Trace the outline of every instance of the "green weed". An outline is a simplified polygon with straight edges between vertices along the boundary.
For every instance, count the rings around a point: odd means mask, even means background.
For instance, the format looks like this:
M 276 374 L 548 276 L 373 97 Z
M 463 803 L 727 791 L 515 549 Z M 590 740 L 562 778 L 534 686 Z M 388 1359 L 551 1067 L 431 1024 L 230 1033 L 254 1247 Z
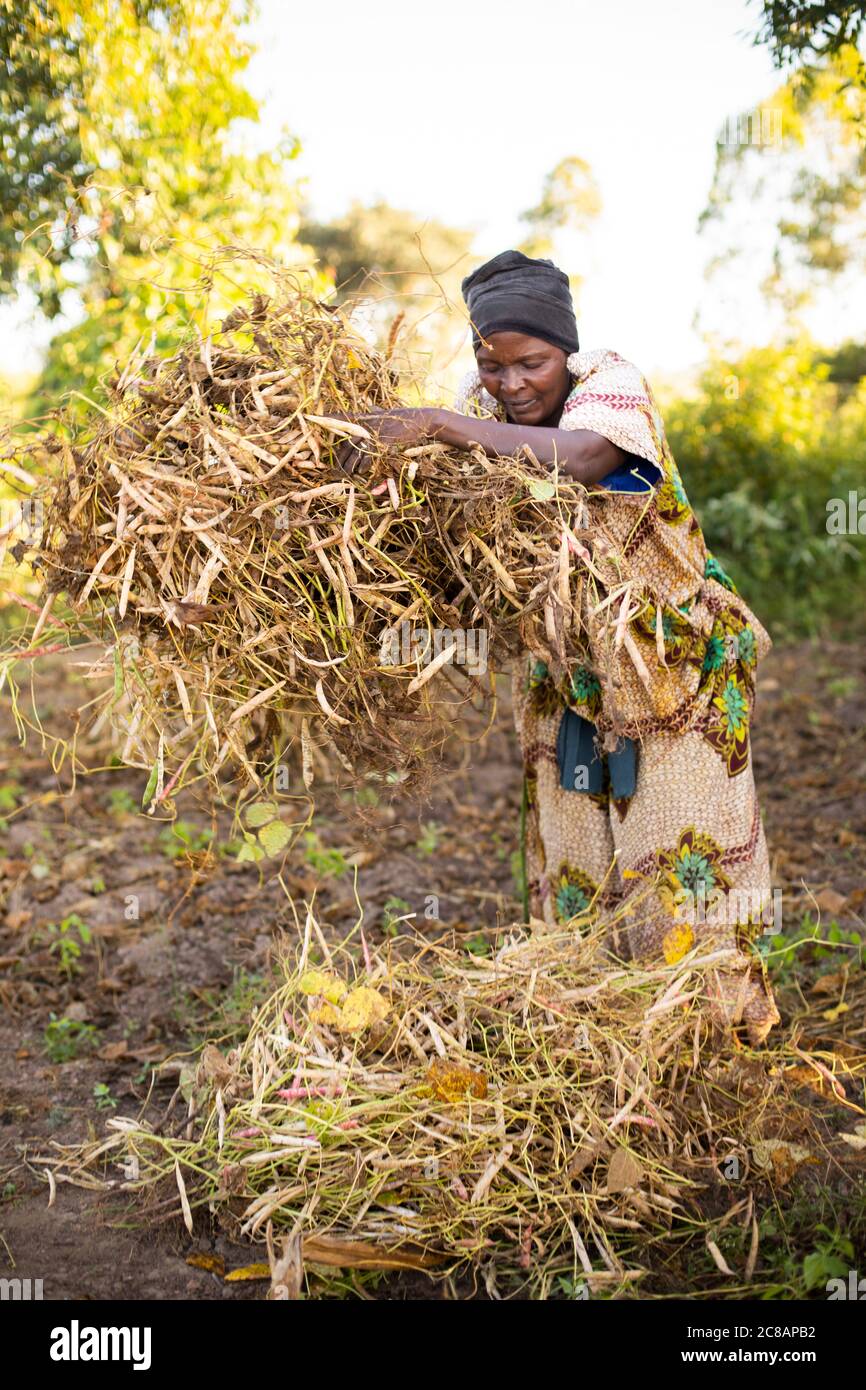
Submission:
M 59 968 L 69 979 L 81 970 L 80 961 L 83 947 L 89 945 L 92 938 L 92 933 L 90 928 L 77 913 L 71 913 L 58 924 L 48 923 L 45 930 L 52 939 L 49 948 L 49 952 L 58 956 Z
M 161 850 L 168 858 L 175 860 L 190 854 L 198 853 L 208 848 L 213 837 L 213 832 L 210 828 L 202 829 L 191 823 L 183 820 L 176 820 L 160 832 L 159 839 Z
M 416 851 L 425 856 L 430 856 L 434 854 L 439 845 L 443 827 L 435 821 L 422 823 L 422 832 L 415 844 Z
M 93 1088 L 93 1096 L 98 1110 L 108 1110 L 116 1108 L 118 1103 L 116 1099 L 112 1097 L 109 1086 L 105 1083 L 96 1083 Z
M 98 1032 L 93 1025 L 75 1019 L 58 1018 L 52 1013 L 43 1035 L 45 1051 L 51 1062 L 59 1064 L 75 1060 L 98 1044 Z
M 391 894 L 386 900 L 383 906 L 383 912 L 381 922 L 383 932 L 388 936 L 393 937 L 399 933 L 399 921 L 400 917 L 411 912 L 411 906 L 406 900 Z
M 321 878 L 338 877 L 347 872 L 350 867 L 345 857 L 341 851 L 323 847 L 318 835 L 314 832 L 309 831 L 304 834 L 305 849 L 304 856 L 305 861 Z

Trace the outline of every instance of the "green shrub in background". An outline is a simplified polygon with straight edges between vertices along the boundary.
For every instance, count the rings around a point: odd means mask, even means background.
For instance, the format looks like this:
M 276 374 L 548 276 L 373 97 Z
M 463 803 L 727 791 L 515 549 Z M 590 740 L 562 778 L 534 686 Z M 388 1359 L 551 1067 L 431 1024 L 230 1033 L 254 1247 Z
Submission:
M 695 396 L 668 402 L 665 414 L 669 441 L 709 545 L 777 641 L 815 635 L 851 638 L 866 631 L 866 606 L 861 602 L 866 582 L 866 534 L 830 535 L 827 528 L 829 498 L 866 497 L 866 377 L 856 382 L 834 378 L 834 359 L 805 339 L 787 346 L 752 349 L 736 360 L 712 359 L 702 373 Z

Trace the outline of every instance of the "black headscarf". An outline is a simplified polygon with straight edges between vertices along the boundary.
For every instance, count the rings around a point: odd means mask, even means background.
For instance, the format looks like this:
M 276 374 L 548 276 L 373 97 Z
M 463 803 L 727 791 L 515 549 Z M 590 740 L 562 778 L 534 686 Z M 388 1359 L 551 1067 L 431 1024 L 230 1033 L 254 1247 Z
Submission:
M 482 339 L 501 331 L 521 332 L 554 344 L 568 353 L 579 351 L 576 319 L 567 276 L 548 259 L 533 259 L 516 250 L 507 250 L 497 255 L 463 279 L 461 288 L 472 322 L 473 347 L 476 351 Z

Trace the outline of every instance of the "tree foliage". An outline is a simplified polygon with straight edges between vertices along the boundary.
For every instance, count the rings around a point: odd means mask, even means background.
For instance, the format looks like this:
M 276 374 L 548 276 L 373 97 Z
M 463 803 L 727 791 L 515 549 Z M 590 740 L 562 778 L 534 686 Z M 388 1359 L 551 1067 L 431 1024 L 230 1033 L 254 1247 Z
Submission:
M 33 290 L 43 311 L 54 316 L 62 309 L 75 321 L 51 342 L 37 404 L 53 404 L 69 388 L 91 393 L 116 359 L 123 361 L 141 339 L 159 347 L 175 341 L 190 312 L 184 288 L 193 286 L 197 303 L 213 250 L 229 242 L 248 245 L 290 261 L 297 259 L 298 194 L 286 168 L 298 145 L 287 136 L 273 152 L 242 154 L 237 136 L 259 118 L 258 106 L 242 81 L 252 52 L 243 35 L 249 6 L 236 0 L 54 0 L 1 0 L 10 16 L 17 10 L 26 41 L 11 53 L 13 78 L 3 130 L 18 123 L 17 171 L 2 186 L 5 197 L 15 200 L 14 178 L 28 190 L 12 240 L 4 243 L 6 285 Z M 231 283 L 223 276 L 210 304 L 215 313 L 232 300 Z M 69 138 L 68 164 L 57 166 L 58 149 Z
M 300 222 L 298 237 L 316 252 L 320 269 L 334 284 L 337 296 L 341 300 L 363 293 L 379 296 L 401 295 L 417 289 L 419 282 L 466 273 L 462 266 L 472 240 L 472 232 L 450 227 L 436 220 L 420 218 L 415 214 L 380 201 L 368 206 L 355 200 L 344 215 L 330 222 L 320 222 L 305 218 Z
M 852 47 L 844 48 L 805 84 L 797 72 L 749 116 L 728 120 L 717 145 L 714 177 L 700 226 L 713 250 L 707 271 L 711 279 L 721 277 L 736 304 L 755 288 L 788 319 L 801 313 L 847 276 L 861 272 L 866 256 L 866 90 L 856 81 L 860 55 Z M 768 130 L 773 138 L 760 138 Z
M 601 211 L 601 196 L 589 164 L 578 156 L 570 156 L 560 161 L 545 177 L 539 203 L 521 214 L 521 220 L 529 227 L 529 234 L 519 249 L 532 256 L 549 256 L 557 233 L 567 230 L 585 232 Z
M 0 91 L 0 296 L 14 294 L 19 266 L 29 238 L 47 225 L 62 224 L 68 199 L 73 200 L 94 171 L 84 158 L 79 131 L 79 111 L 82 94 L 81 60 L 78 40 L 61 25 L 55 8 L 44 0 L 0 0 L 0 52 L 4 64 Z M 68 227 L 44 251 L 55 263 L 62 249 L 68 249 L 70 234 Z M 49 312 L 59 313 L 59 300 L 46 287 L 42 302 Z
M 423 369 L 421 374 L 434 376 L 446 367 L 466 337 L 466 320 L 459 283 L 469 269 L 473 233 L 390 205 L 381 200 L 369 206 L 354 200 L 344 215 L 327 223 L 303 217 L 298 230 L 299 240 L 314 251 L 319 272 L 333 285 L 337 302 L 355 301 L 357 324 L 382 345 L 390 343 L 408 378 Z
M 866 23 L 866 4 L 846 0 L 777 0 L 760 0 L 762 14 L 754 39 L 755 44 L 767 44 L 778 67 L 796 64 L 808 66 L 833 57 L 846 47 L 857 45 Z M 860 64 L 861 79 L 864 70 Z
M 737 358 L 712 357 L 692 396 L 672 402 L 666 409 L 666 428 L 690 498 L 698 513 L 708 541 L 745 595 L 778 636 L 803 636 L 833 630 L 850 638 L 852 625 L 862 631 L 863 617 L 850 611 L 850 597 L 866 581 L 866 534 L 830 535 L 827 528 L 828 500 L 862 491 L 866 453 L 866 381 L 834 386 L 832 364 L 810 340 L 802 338 L 778 347 L 752 348 Z

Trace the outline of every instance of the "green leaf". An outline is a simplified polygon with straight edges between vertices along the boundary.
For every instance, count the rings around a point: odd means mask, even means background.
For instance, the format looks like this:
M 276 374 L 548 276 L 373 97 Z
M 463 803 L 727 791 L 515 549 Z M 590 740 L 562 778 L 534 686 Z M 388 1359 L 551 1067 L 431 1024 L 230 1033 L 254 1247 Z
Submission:
M 245 843 L 239 850 L 235 860 L 236 863 L 249 862 L 259 863 L 265 856 L 264 852 L 256 843 Z
M 259 840 L 266 854 L 272 856 L 278 853 L 288 845 L 292 838 L 292 830 L 281 821 L 275 820 L 264 826 L 258 832 Z
M 247 825 L 254 829 L 263 826 L 277 818 L 279 814 L 279 808 L 276 803 L 268 801 L 252 803 L 246 810 L 245 815 Z
M 847 1272 L 847 1266 L 836 1256 L 824 1250 L 819 1250 L 805 1257 L 803 1264 L 803 1275 L 806 1288 L 810 1290 L 826 1282 L 829 1278 L 838 1277 L 844 1278 Z
M 529 484 L 529 489 L 530 494 L 535 500 L 542 501 L 550 501 L 556 494 L 556 485 L 552 480 L 534 479 Z

